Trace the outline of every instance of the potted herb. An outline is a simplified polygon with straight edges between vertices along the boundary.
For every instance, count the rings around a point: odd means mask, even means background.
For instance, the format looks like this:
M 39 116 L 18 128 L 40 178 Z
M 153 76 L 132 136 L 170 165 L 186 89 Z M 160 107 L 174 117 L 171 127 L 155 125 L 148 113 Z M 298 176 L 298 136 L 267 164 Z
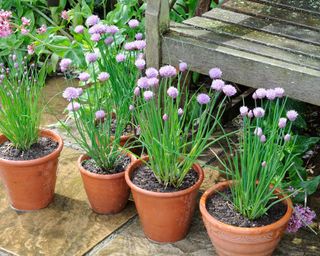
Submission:
M 140 136 L 140 141 L 145 148 L 148 156 L 134 162 L 126 172 L 126 180 L 131 189 L 144 232 L 149 239 L 159 242 L 173 242 L 183 239 L 187 234 L 196 204 L 197 193 L 204 177 L 203 170 L 196 162 L 201 152 L 219 139 L 209 142 L 210 136 L 218 125 L 224 110 L 224 103 L 228 97 L 236 94 L 236 89 L 230 85 L 224 85 L 223 81 L 219 79 L 212 86 L 208 94 L 202 93 L 189 97 L 182 74 L 187 68 L 187 63 L 180 63 L 180 71 L 178 75 L 175 67 L 169 65 L 161 67 L 159 71 L 154 68 L 147 68 L 145 77 L 140 78 L 134 92 L 136 99 L 135 107 L 132 107 L 136 119 L 141 131 Z M 210 71 L 212 78 L 220 78 L 222 72 L 218 69 L 214 69 Z M 182 91 L 186 91 L 185 96 L 182 95 Z M 161 82 L 158 77 L 160 73 Z M 221 97 L 221 102 L 217 101 Z
M 79 77 L 80 81 L 84 82 L 91 81 L 86 89 L 72 87 L 68 87 L 63 93 L 63 97 L 69 101 L 68 109 L 70 113 L 67 119 L 62 125 L 68 133 L 85 152 L 78 160 L 78 165 L 89 202 L 91 207 L 96 213 L 103 214 L 117 213 L 124 209 L 127 203 L 130 191 L 124 177 L 124 171 L 135 158 L 122 147 L 128 146 L 121 141 L 123 132 L 126 128 L 129 116 L 131 115 L 128 108 L 125 104 L 121 105 L 113 105 L 118 98 L 113 98 L 114 94 L 110 94 L 110 86 L 108 86 L 108 80 L 110 76 L 107 72 L 96 73 L 94 64 L 98 60 L 98 56 L 94 53 L 89 53 L 87 59 L 91 72 L 80 72 Z M 63 59 L 59 65 L 67 69 L 70 68 L 71 61 L 67 59 Z M 114 116 L 117 117 L 116 122 Z M 73 122 L 69 122 L 72 118 Z M 75 127 L 73 130 L 73 123 Z
M 10 55 L 6 66 L 2 63 L 0 69 L 0 101 L 1 105 L 0 110 L 0 175 L 8 194 L 10 204 L 12 208 L 19 210 L 34 210 L 46 207 L 53 200 L 56 178 L 56 174 L 58 162 L 58 158 L 63 147 L 63 143 L 61 137 L 57 134 L 49 130 L 40 129 L 40 121 L 43 108 L 40 103 L 41 96 L 46 77 L 46 64 L 39 70 L 37 65 L 33 62 L 30 66 L 26 59 L 16 55 Z
M 258 89 L 253 95 L 256 107 L 250 110 L 245 106 L 240 107 L 240 113 L 243 118 L 243 126 L 240 132 L 236 149 L 229 142 L 229 148 L 231 152 L 227 154 L 226 160 L 220 160 L 226 171 L 228 181 L 216 184 L 204 193 L 200 202 L 200 208 L 204 222 L 211 240 L 219 255 L 271 255 L 280 240 L 283 233 L 286 229 L 292 213 L 292 203 L 288 195 L 284 194 L 281 189 L 283 180 L 288 170 L 292 167 L 294 155 L 283 158 L 283 153 L 288 143 L 295 143 L 292 139 L 292 124 L 298 116 L 297 112 L 293 110 L 285 112 L 284 107 L 286 99 L 282 87 L 273 89 Z M 272 103 L 274 111 L 270 111 Z

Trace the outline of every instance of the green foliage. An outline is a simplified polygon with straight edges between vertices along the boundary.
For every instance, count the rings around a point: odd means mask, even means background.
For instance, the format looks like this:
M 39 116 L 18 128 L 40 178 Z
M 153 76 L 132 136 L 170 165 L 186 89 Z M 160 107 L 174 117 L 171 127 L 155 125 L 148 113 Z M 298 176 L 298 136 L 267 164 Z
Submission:
M 38 139 L 40 120 L 43 108 L 40 105 L 41 94 L 46 78 L 46 67 L 44 64 L 38 72 L 37 66 L 33 64 L 27 63 L 27 59 L 20 56 L 13 55 L 10 59 L 6 61 L 8 64 L 9 72 L 0 74 L 4 76 L 2 84 L 0 87 L 0 100 L 1 104 L 0 113 L 0 132 L 6 136 L 13 146 L 22 150 L 26 150 L 30 148 L 32 144 L 36 143 Z

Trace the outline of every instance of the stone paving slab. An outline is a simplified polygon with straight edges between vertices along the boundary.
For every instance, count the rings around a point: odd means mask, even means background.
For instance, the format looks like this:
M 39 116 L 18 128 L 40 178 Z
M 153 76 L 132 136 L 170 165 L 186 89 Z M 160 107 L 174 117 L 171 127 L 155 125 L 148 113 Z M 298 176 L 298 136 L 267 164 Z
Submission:
M 2 184 L 0 186 L 0 255 L 5 253 L 5 251 L 20 255 L 47 255 L 51 256 L 72 255 L 82 255 L 129 220 L 136 215 L 135 208 L 131 201 L 122 213 L 115 215 L 100 215 L 93 213 L 89 207 L 83 187 L 79 171 L 78 171 L 75 163 L 80 153 L 69 148 L 65 148 L 62 152 L 58 172 L 55 200 L 48 208 L 32 212 L 19 213 L 11 209 L 6 198 Z

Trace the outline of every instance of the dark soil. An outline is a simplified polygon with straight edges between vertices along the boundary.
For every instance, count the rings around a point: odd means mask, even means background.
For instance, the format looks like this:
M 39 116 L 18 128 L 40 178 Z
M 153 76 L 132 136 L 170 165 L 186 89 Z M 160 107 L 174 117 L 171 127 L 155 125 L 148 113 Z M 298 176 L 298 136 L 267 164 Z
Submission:
M 44 137 L 40 137 L 37 143 L 33 144 L 29 150 L 27 150 L 23 151 L 14 147 L 11 142 L 7 141 L 1 144 L 0 147 L 0 158 L 17 161 L 26 160 L 30 160 L 37 159 L 50 154 L 51 153 L 58 147 L 58 142 L 55 141 L 49 138 Z
M 96 174 L 100 174 L 104 175 L 120 173 L 124 171 L 126 167 L 130 164 L 131 160 L 127 155 L 121 155 L 116 163 L 115 167 L 112 169 L 107 169 L 99 167 L 93 159 L 86 160 L 82 162 L 82 166 L 88 171 Z
M 218 220 L 226 224 L 241 227 L 258 227 L 265 226 L 271 224 L 275 222 L 285 215 L 287 208 L 284 204 L 280 202 L 272 207 L 268 210 L 267 214 L 255 220 L 250 220 L 239 213 L 235 209 L 231 201 L 231 192 L 229 189 L 219 193 L 215 194 L 207 199 L 206 207 L 209 213 Z
M 149 166 L 144 165 L 142 165 L 136 169 L 133 173 L 131 179 L 134 184 L 139 187 L 146 190 L 156 192 L 171 192 L 180 191 L 188 188 L 195 184 L 198 180 L 199 179 L 198 174 L 197 172 L 192 169 L 188 172 L 183 181 L 182 185 L 178 188 L 177 188 L 173 186 L 168 186 L 166 187 L 158 181 L 156 177 L 152 171 Z

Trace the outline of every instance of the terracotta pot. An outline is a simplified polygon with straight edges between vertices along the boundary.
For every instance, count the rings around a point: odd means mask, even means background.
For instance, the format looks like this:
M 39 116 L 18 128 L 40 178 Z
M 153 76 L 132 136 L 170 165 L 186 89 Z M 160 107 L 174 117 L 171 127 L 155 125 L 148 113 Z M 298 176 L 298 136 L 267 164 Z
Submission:
M 196 200 L 199 188 L 204 178 L 203 170 L 201 168 L 198 164 L 193 164 L 193 169 L 198 173 L 199 177 L 198 181 L 193 186 L 181 191 L 173 192 L 153 192 L 140 188 L 131 182 L 131 178 L 132 174 L 136 168 L 143 164 L 143 161 L 147 161 L 148 157 L 146 156 L 141 159 L 134 161 L 127 170 L 125 175 L 126 181 L 131 189 L 136 207 L 140 218 L 145 235 L 150 239 L 157 242 L 175 242 L 181 240 L 187 235 L 196 205 Z
M 259 256 L 272 255 L 272 253 L 275 249 L 281 238 L 283 233 L 286 229 L 290 218 L 292 214 L 292 203 L 289 198 L 284 200 L 283 203 L 287 206 L 287 210 L 284 216 L 275 223 L 261 227 L 246 228 L 229 225 L 219 221 L 209 214 L 206 208 L 206 202 L 208 197 L 209 197 L 217 191 L 222 191 L 229 187 L 232 182 L 230 181 L 224 181 L 226 182 L 221 182 L 215 185 L 206 191 L 201 198 L 200 203 L 200 209 L 204 223 L 210 238 L 218 254 L 222 256 L 234 256 L 238 255 L 249 256 Z
M 53 200 L 56 180 L 56 175 L 59 155 L 63 147 L 63 141 L 59 135 L 49 130 L 40 130 L 40 136 L 50 138 L 59 143 L 58 148 L 48 155 L 32 160 L 26 160 L 18 161 L 2 159 L 0 157 L 0 175 L 3 183 L 8 195 L 10 204 L 14 209 L 21 210 L 35 210 L 45 208 Z M 7 139 L 4 135 L 0 135 L 0 143 L 4 143 Z
M 130 193 L 130 189 L 127 184 L 125 180 L 125 173 L 124 171 L 120 173 L 107 175 L 97 174 L 90 172 L 83 168 L 82 162 L 90 158 L 86 155 L 81 155 L 78 160 L 78 167 L 80 171 L 86 193 L 91 207 L 94 212 L 101 214 L 114 214 L 119 212 L 123 210 L 127 204 Z M 129 154 L 127 155 L 131 157 L 131 164 L 135 159 L 134 155 Z

